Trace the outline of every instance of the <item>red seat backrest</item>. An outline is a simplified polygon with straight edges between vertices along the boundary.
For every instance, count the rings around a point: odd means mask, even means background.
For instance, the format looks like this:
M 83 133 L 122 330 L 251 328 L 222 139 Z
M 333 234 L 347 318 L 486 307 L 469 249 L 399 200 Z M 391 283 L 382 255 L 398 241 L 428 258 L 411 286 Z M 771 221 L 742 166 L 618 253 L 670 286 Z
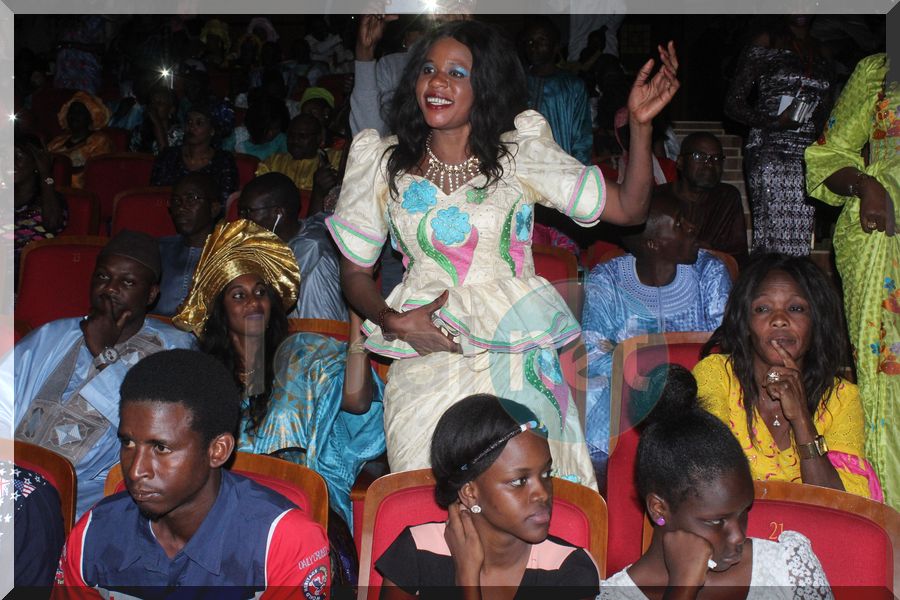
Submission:
M 130 147 L 131 132 L 127 129 L 115 127 L 106 127 L 101 130 L 107 134 L 113 145 L 114 152 L 121 153 L 128 152 Z
M 239 189 L 241 189 L 255 177 L 256 170 L 260 161 L 257 157 L 248 154 L 240 153 L 235 153 L 234 155 L 239 177 Z
M 51 164 L 52 176 L 54 180 L 54 184 L 57 189 L 67 187 L 71 185 L 72 173 L 73 168 L 71 160 L 69 156 L 61 153 L 51 153 Z
M 94 194 L 85 190 L 73 188 L 63 188 L 58 190 L 65 200 L 67 205 L 67 224 L 59 236 L 73 236 L 96 235 L 98 230 L 99 208 L 99 202 Z
M 581 305 L 580 293 L 581 289 L 578 283 L 577 259 L 575 255 L 564 249 L 540 244 L 533 244 L 532 251 L 535 273 L 550 282 L 566 302 L 577 318 L 580 313 Z
M 610 399 L 612 417 L 619 416 L 618 426 L 611 427 L 610 455 L 607 470 L 607 501 L 609 512 L 609 538 L 607 560 L 607 573 L 616 573 L 641 557 L 642 532 L 644 515 L 643 502 L 638 498 L 634 482 L 634 470 L 639 436 L 633 425 L 629 410 L 633 390 L 642 388 L 640 378 L 662 363 L 675 363 L 690 369 L 699 361 L 702 341 L 682 341 L 665 344 L 660 342 L 665 338 L 676 340 L 686 335 L 706 337 L 710 334 L 682 334 L 674 333 L 640 337 L 624 341 L 615 352 L 623 354 L 620 363 L 618 357 L 614 360 L 613 379 L 621 378 L 621 397 L 617 400 L 614 383 Z M 618 404 L 619 409 L 614 408 L 611 404 Z
M 447 511 L 440 508 L 434 500 L 434 485 L 418 485 L 397 490 L 383 499 L 377 510 L 372 542 L 372 555 L 373 559 L 369 574 L 368 599 L 378 598 L 383 579 L 374 567 L 375 563 L 406 527 L 429 522 L 446 521 L 448 517 Z M 554 496 L 552 515 L 549 533 L 582 548 L 589 548 L 591 543 L 590 536 L 591 525 L 586 516 L 583 509 L 571 502 Z
M 138 187 L 149 186 L 154 159 L 151 154 L 127 153 L 118 153 L 100 156 L 89 159 L 85 167 L 84 176 L 84 188 L 96 194 L 100 202 L 100 216 L 101 228 L 111 219 L 114 206 L 114 199 L 120 192 Z
M 781 499 L 769 500 L 756 498 L 749 514 L 747 536 L 765 539 L 777 540 L 782 531 L 789 530 L 798 531 L 810 539 L 813 548 L 837 597 L 876 597 L 870 593 L 859 596 L 862 587 L 880 587 L 890 589 L 893 584 L 894 559 L 892 543 L 886 531 L 871 520 L 844 510 Z M 885 598 L 891 598 L 887 592 Z
M 584 267 L 589 271 L 601 261 L 601 259 L 607 252 L 615 250 L 622 250 L 619 246 L 614 243 L 603 240 L 597 240 L 581 255 Z
M 115 198 L 111 229 L 111 235 L 115 235 L 123 229 L 127 229 L 144 232 L 154 237 L 172 236 L 178 234 L 168 211 L 168 202 L 171 195 L 171 187 L 148 187 L 124 191 Z
M 25 320 L 33 329 L 58 318 L 81 316 L 88 313 L 90 306 L 90 279 L 99 253 L 107 239 L 94 236 L 80 236 L 43 240 L 29 244 L 21 254 L 20 279 L 15 311 L 17 319 Z

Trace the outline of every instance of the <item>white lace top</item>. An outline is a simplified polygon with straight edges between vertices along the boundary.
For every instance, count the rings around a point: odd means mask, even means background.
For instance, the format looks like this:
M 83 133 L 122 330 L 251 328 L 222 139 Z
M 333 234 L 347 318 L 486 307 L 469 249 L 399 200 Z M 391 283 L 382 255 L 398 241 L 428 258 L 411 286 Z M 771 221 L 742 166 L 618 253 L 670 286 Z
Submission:
M 748 600 L 833 600 L 833 596 L 825 574 L 817 557 L 813 552 L 809 539 L 796 531 L 784 531 L 777 542 L 754 538 L 752 544 L 752 570 Z M 628 574 L 626 568 L 601 583 L 601 590 L 596 600 L 648 600 Z

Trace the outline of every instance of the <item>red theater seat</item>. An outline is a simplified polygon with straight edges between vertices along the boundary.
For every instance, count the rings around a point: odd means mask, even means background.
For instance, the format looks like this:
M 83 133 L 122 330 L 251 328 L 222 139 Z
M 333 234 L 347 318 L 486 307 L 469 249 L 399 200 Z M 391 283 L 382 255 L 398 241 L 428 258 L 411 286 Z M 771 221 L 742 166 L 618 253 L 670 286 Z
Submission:
M 643 335 L 628 339 L 618 345 L 614 354 L 610 398 L 610 453 L 607 471 L 607 502 L 609 509 L 609 544 L 607 560 L 607 572 L 616 573 L 641 557 L 641 534 L 644 518 L 643 502 L 638 498 L 634 482 L 634 468 L 639 437 L 628 410 L 632 392 L 643 387 L 641 378 L 658 365 L 665 363 L 675 363 L 690 369 L 699 361 L 700 349 L 710 336 L 709 332 L 677 332 L 671 333 Z
M 15 309 L 15 318 L 25 321 L 34 329 L 54 319 L 87 315 L 90 307 L 89 293 L 91 276 L 99 253 L 108 240 L 104 237 L 94 236 L 67 236 L 31 242 L 22 251 L 20 258 L 19 286 Z
M 129 153 L 114 153 L 89 159 L 85 167 L 84 176 L 84 188 L 96 194 L 100 202 L 100 217 L 101 227 L 105 226 L 112 216 L 115 198 L 120 192 L 138 187 L 149 185 L 154 159 L 151 154 Z
M 445 521 L 448 513 L 436 504 L 434 498 L 434 481 L 429 468 L 409 472 L 395 473 L 376 479 L 368 489 L 363 520 L 362 552 L 360 557 L 359 600 L 379 597 L 382 578 L 373 565 L 405 527 L 432 521 Z M 554 498 L 550 533 L 588 550 L 600 568 L 602 577 L 605 556 L 607 515 L 604 501 L 596 491 L 578 484 L 554 478 Z
M 154 237 L 175 236 L 177 232 L 168 211 L 168 202 L 171 195 L 171 187 L 144 187 L 124 191 L 118 194 L 115 199 L 111 227 L 111 235 L 115 235 L 124 229 L 144 232 Z
M 99 212 L 99 202 L 96 195 L 88 191 L 76 188 L 64 187 L 57 190 L 63 196 L 66 202 L 68 215 L 66 227 L 60 232 L 59 236 L 75 236 L 94 235 L 98 234 Z

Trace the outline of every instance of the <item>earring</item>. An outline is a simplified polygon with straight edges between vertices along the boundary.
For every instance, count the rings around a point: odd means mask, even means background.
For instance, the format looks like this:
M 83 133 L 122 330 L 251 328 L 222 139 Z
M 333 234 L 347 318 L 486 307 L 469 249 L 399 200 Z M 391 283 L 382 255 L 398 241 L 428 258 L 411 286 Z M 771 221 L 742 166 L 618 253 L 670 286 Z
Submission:
M 660 516 L 655 519 L 655 523 L 660 526 L 664 526 L 666 523 L 664 517 Z
M 482 508 L 478 504 L 474 504 L 469 509 L 471 513 L 475 514 L 479 514 L 482 512 Z

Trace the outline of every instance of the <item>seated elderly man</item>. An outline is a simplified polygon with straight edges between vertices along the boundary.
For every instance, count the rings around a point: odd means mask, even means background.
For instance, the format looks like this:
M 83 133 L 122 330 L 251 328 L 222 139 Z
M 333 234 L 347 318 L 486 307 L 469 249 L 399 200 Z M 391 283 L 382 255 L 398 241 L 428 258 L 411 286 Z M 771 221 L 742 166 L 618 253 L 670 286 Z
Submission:
M 301 283 L 296 308 L 289 314 L 289 318 L 309 318 L 348 321 L 347 307 L 340 288 L 340 271 L 337 251 L 325 225 L 326 214 L 321 210 L 321 205 L 311 208 L 310 216 L 298 221 L 299 203 L 299 191 L 290 178 L 280 173 L 268 173 L 257 177 L 247 184 L 241 193 L 238 203 L 239 213 L 242 218 L 249 219 L 279 236 L 293 251 L 301 272 Z
M 60 319 L 46 324 L 28 335 L 16 346 L 14 356 L 15 437 L 44 447 L 65 456 L 75 467 L 77 478 L 77 514 L 82 514 L 101 498 L 107 470 L 118 460 L 118 442 L 115 434 L 118 423 L 118 389 L 127 371 L 143 357 L 165 349 L 192 347 L 193 337 L 157 320 L 145 318 L 147 307 L 157 298 L 160 269 L 160 257 L 156 240 L 145 234 L 125 230 L 111 239 L 99 254 L 90 284 L 90 313 L 84 317 Z
M 597 265 L 590 273 L 586 283 L 583 331 L 588 357 L 588 378 L 586 439 L 599 481 L 603 481 L 608 450 L 610 407 L 610 379 L 614 347 L 626 339 L 642 334 L 675 331 L 711 331 L 719 326 L 731 287 L 731 281 L 725 265 L 711 254 L 698 248 L 695 226 L 683 216 L 676 200 L 657 196 L 652 199 L 647 220 L 641 229 L 622 238 L 631 253 Z
M 230 373 L 217 359 L 197 351 L 174 350 L 155 354 L 139 362 L 121 382 L 118 434 L 122 470 L 126 491 L 105 498 L 77 523 L 68 539 L 54 596 L 59 597 L 203 597 L 250 598 L 263 597 L 324 598 L 329 586 L 329 548 L 325 530 L 281 494 L 222 468 L 233 452 L 241 397 Z
M 178 235 L 159 238 L 162 270 L 159 299 L 152 313 L 172 317 L 190 289 L 192 278 L 207 238 L 221 214 L 222 206 L 217 181 L 208 173 L 190 173 L 179 180 L 173 188 L 169 203 L 169 213 Z
M 748 261 L 747 230 L 739 189 L 729 184 L 721 182 L 725 158 L 722 145 L 717 137 L 707 132 L 697 132 L 684 137 L 676 164 L 680 176 L 678 180 L 658 186 L 653 195 L 674 198 L 679 202 L 682 212 L 697 226 L 697 237 L 702 247 L 721 251 L 732 255 L 741 266 Z

